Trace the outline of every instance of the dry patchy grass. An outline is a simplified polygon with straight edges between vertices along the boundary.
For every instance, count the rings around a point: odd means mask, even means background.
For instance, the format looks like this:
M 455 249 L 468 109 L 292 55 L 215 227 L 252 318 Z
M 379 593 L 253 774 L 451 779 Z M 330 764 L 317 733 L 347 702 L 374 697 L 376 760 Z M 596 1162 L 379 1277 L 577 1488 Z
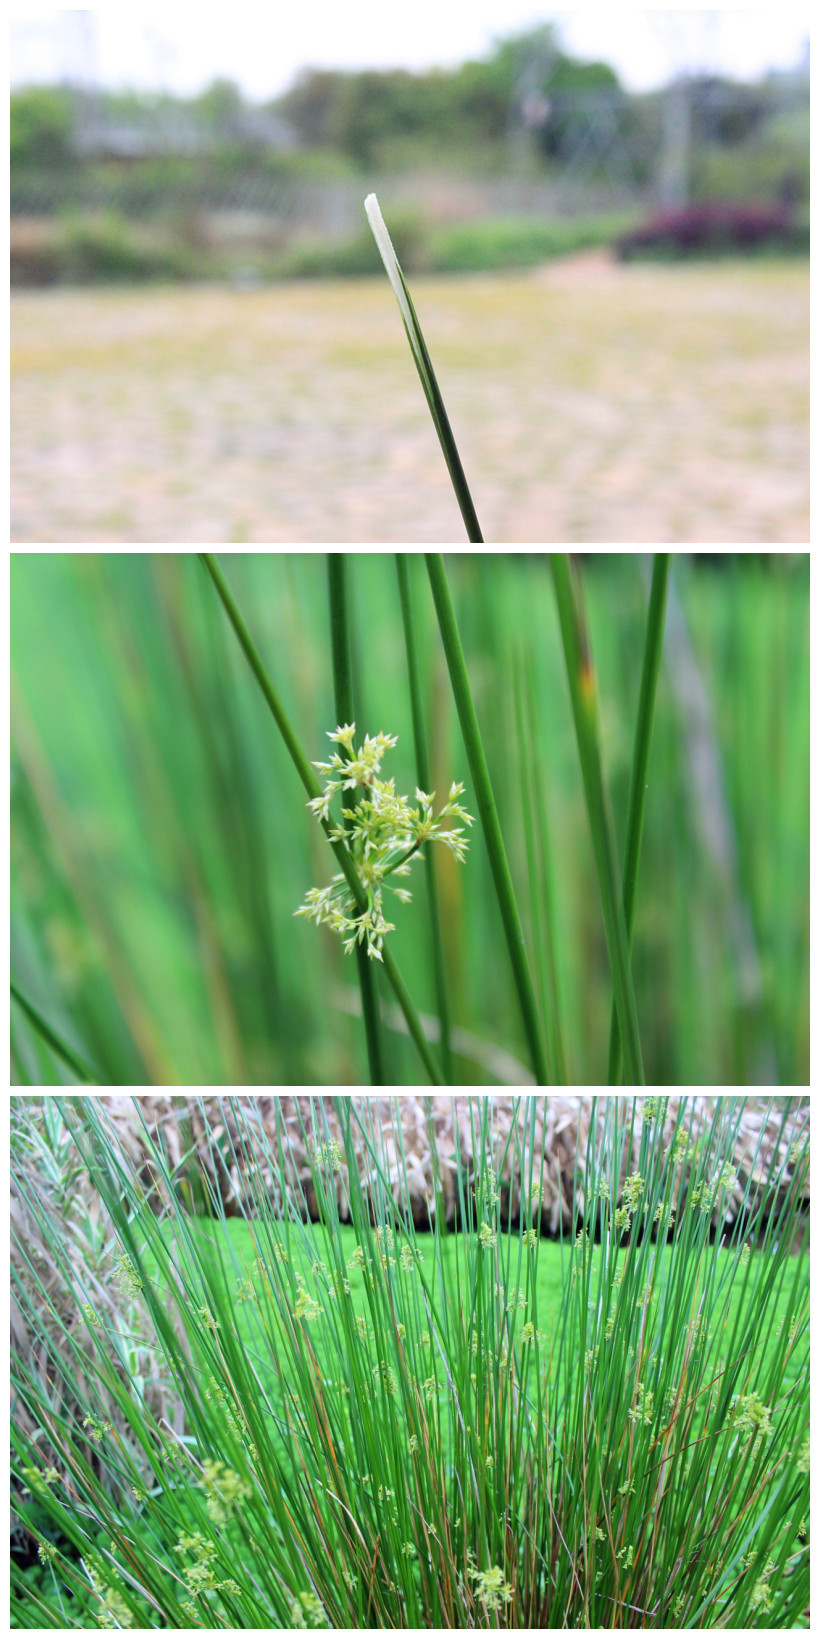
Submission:
M 13 369 L 12 540 L 55 542 L 461 542 L 462 526 L 388 285 L 378 282 L 282 285 L 251 291 L 204 287 L 142 291 L 54 291 L 13 295 Z M 805 263 L 620 267 L 596 251 L 526 273 L 415 281 L 417 302 L 487 540 L 501 542 L 789 543 L 808 540 L 808 277 Z

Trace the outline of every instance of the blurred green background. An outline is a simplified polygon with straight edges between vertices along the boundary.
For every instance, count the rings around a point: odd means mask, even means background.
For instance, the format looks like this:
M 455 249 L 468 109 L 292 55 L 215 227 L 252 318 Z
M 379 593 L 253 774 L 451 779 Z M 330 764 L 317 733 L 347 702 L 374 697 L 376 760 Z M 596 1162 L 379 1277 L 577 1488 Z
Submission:
M 127 86 L 98 81 L 95 12 L 62 13 L 53 55 L 64 62 L 53 83 L 16 83 L 11 96 L 10 131 L 13 283 L 31 284 L 230 278 L 241 282 L 382 272 L 361 208 L 366 192 L 379 192 L 406 271 L 462 271 L 531 264 L 591 244 L 607 244 L 655 209 L 734 200 L 753 213 L 778 206 L 783 220 L 770 222 L 763 241 L 779 253 L 808 250 L 809 96 L 808 41 L 794 62 L 751 79 L 738 62 L 721 74 L 704 34 L 683 53 L 666 39 L 666 83 L 649 90 L 631 90 L 608 60 L 588 60 L 567 45 L 561 26 L 545 20 L 498 38 L 478 57 L 464 59 L 422 71 L 371 66 L 350 67 L 334 67 L 331 46 L 321 68 L 306 65 L 280 93 L 259 101 L 223 73 L 192 95 L 175 94 L 168 83 L 141 88 L 136 63 Z M 715 236 L 693 232 L 683 249 L 715 253 Z M 748 234 L 735 235 L 727 217 L 723 233 L 737 253 L 754 247 Z M 272 90 L 280 69 L 274 49 L 269 69 Z M 186 52 L 184 28 L 176 46 Z
M 12 977 L 25 997 L 107 1085 L 346 1085 L 366 1078 L 355 964 L 334 934 L 292 916 L 309 886 L 329 882 L 334 863 L 277 731 L 196 554 L 12 553 Z M 647 1082 L 682 1085 L 808 1083 L 809 554 L 674 555 L 647 803 L 633 961 Z M 606 1075 L 611 983 L 547 555 L 467 553 L 449 555 L 448 571 L 533 969 L 546 970 L 551 926 L 561 1027 L 571 1084 L 598 1084 Z M 462 867 L 440 848 L 437 863 L 459 1083 L 525 1082 L 527 1060 L 480 826 Z M 308 758 L 324 759 L 334 722 L 325 553 L 231 553 L 219 560 Z M 584 574 L 601 701 L 605 762 L 616 829 L 622 843 L 648 591 L 649 558 L 587 553 Z M 410 796 L 417 783 L 395 555 L 370 552 L 349 555 L 358 731 L 400 736 L 382 771 Z M 453 779 L 466 781 L 468 810 L 476 810 L 421 553 L 409 555 L 434 784 L 442 799 Z M 393 951 L 419 1010 L 435 1012 L 424 878 L 418 871 L 412 905 L 397 908 Z M 12 1084 L 50 1084 L 73 1079 L 12 1002 Z M 410 1041 L 390 1024 L 392 998 L 381 973 L 390 1079 L 401 1086 L 421 1079 Z

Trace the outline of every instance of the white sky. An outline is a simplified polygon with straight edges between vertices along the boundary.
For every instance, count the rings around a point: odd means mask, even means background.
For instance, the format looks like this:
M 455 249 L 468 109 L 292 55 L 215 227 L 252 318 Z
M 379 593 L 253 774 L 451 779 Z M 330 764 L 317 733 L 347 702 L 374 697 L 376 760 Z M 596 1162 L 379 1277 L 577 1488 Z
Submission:
M 89 12 L 11 4 L 11 78 L 13 83 L 81 76 L 109 86 L 134 86 L 193 94 L 219 74 L 236 80 L 251 100 L 269 99 L 287 88 L 300 68 L 404 67 L 414 69 L 451 65 L 486 54 L 496 39 L 550 20 L 558 23 L 563 43 L 571 54 L 610 62 L 630 90 L 650 89 L 684 68 L 720 72 L 738 78 L 755 78 L 771 67 L 790 68 L 796 65 L 809 34 L 809 6 L 786 4 L 762 8 L 680 9 L 588 6 L 567 11 L 544 10 L 527 0 L 405 0 L 400 6 L 385 0 L 291 0 L 268 6 L 238 3 L 210 7 L 199 4 L 102 5 Z

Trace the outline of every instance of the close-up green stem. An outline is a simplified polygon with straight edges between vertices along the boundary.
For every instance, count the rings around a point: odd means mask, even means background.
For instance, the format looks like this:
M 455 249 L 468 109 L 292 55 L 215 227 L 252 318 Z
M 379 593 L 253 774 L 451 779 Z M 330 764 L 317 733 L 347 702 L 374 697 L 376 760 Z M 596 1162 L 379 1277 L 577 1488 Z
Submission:
M 427 793 L 433 785 L 423 706 L 412 580 L 416 562 L 407 553 L 397 553 L 395 558 L 400 597 L 412 720 L 418 786 Z M 424 858 L 434 984 L 437 1009 L 441 1030 L 441 1054 L 446 1084 L 451 1084 L 455 1080 L 451 1046 L 450 1006 L 440 910 L 435 851 L 429 848 Z
M 417 314 L 375 195 L 371 193 L 365 201 L 365 210 L 398 304 L 406 335 L 439 440 L 465 527 L 470 543 L 483 543 L 483 537 L 463 466 Z
M 662 655 L 665 611 L 671 554 L 658 552 L 654 556 L 632 763 L 623 874 L 623 902 L 628 944 L 631 956 L 637 883 L 647 792 L 647 770 L 651 743 L 656 693 Z M 613 1004 L 610 1034 L 608 1085 L 616 1085 L 620 1079 L 622 1059 L 621 1040 L 617 1009 Z
M 455 700 L 474 787 L 525 1032 L 536 1080 L 539 1085 L 548 1085 L 548 1070 L 532 980 L 526 954 L 524 938 L 487 763 L 469 681 L 466 664 L 442 554 L 427 553 L 426 558 L 429 578 Z
M 595 859 L 626 1069 L 630 1084 L 642 1086 L 644 1079 L 640 1040 L 623 903 L 618 874 L 614 834 L 603 775 L 598 718 L 597 685 L 579 577 L 574 580 L 568 554 L 552 553 L 551 561 L 589 825 Z
M 335 711 L 338 727 L 356 721 L 351 660 L 351 645 L 347 579 L 347 554 L 337 552 L 328 554 L 327 561 Z M 383 1085 L 385 1080 L 376 975 L 373 963 L 360 942 L 355 949 L 371 1085 Z M 346 828 L 350 830 L 350 822 L 346 822 Z
M 13 1086 L 592 1086 L 805 1086 L 810 1056 L 809 554 L 336 551 L 309 552 L 12 554 L 10 861 L 11 1078 Z
M 60 1062 L 73 1073 L 81 1084 L 98 1085 L 101 1079 L 91 1066 L 64 1040 L 12 981 L 10 987 L 11 999 L 20 1007 L 39 1036 Z

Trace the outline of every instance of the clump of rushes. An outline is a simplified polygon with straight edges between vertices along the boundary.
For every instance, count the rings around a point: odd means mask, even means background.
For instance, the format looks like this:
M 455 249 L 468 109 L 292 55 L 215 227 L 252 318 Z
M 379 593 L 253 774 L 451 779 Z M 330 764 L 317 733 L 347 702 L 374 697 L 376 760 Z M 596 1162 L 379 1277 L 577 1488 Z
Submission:
M 775 1105 L 794 1150 L 767 1171 L 750 1145 L 738 1167 L 744 1099 L 715 1099 L 713 1125 L 693 1144 L 685 1099 L 668 1122 L 657 1100 L 613 1096 L 595 1101 L 586 1149 L 577 1155 L 572 1228 L 555 1249 L 541 1237 L 541 1182 L 551 1158 L 535 1152 L 536 1095 L 518 1100 L 502 1133 L 492 1097 L 472 1101 L 469 1178 L 455 1152 L 459 1232 L 415 1233 L 404 1158 L 366 1100 L 335 1099 L 336 1137 L 323 1101 L 306 1101 L 286 1130 L 283 1104 L 273 1101 L 279 1131 L 272 1147 L 256 1099 L 229 1098 L 212 1130 L 202 1103 L 203 1143 L 250 1180 L 245 1222 L 227 1221 L 217 1193 L 204 1223 L 183 1210 L 172 1157 L 143 1133 L 151 1164 L 140 1172 L 109 1127 L 99 1099 L 52 1097 L 49 1133 L 71 1134 L 70 1178 L 96 1193 L 112 1262 L 140 1283 L 141 1331 L 155 1333 L 176 1409 L 168 1420 L 154 1413 L 113 1323 L 77 1327 L 71 1304 L 84 1294 L 81 1268 L 66 1295 L 44 1286 L 18 1247 L 13 1292 L 31 1334 L 29 1355 L 13 1359 L 12 1469 L 18 1515 L 41 1549 L 38 1566 L 12 1570 L 13 1625 L 23 1628 L 806 1628 L 809 1596 L 809 1257 L 795 1248 L 798 1209 L 807 1185 L 808 1135 L 785 1099 Z M 36 1219 L 40 1197 L 13 1136 L 13 1187 Z M 58 1249 L 66 1220 L 41 1221 L 42 1242 Z M 144 1188 L 152 1176 L 171 1206 L 149 1210 Z M 265 1187 L 257 1159 L 266 1152 L 277 1188 Z M 350 1224 L 339 1221 L 340 1193 L 349 1205 Z M 550 1296 L 550 1264 L 561 1276 Z
M 395 790 L 395 780 L 379 779 L 384 752 L 397 746 L 397 737 L 378 733 L 355 748 L 355 722 L 328 732 L 329 739 L 342 747 L 345 755 L 334 753 L 329 762 L 312 764 L 327 778 L 323 792 L 306 804 L 320 822 L 330 820 L 330 805 L 338 792 L 362 791 L 352 807 L 341 807 L 343 824 L 335 824 L 329 832 L 330 840 L 340 844 L 350 853 L 367 898 L 366 909 L 360 910 L 344 872 L 334 876 L 328 888 L 311 888 L 296 913 L 331 927 L 341 935 L 347 954 L 366 941 L 367 956 L 381 961 L 384 937 L 396 927 L 384 918 L 383 895 L 385 886 L 403 904 L 413 898 L 409 890 L 388 881 L 388 877 L 406 879 L 423 843 L 439 839 L 463 862 L 468 845 L 462 828 L 451 823 L 459 818 L 471 826 L 474 820 L 458 802 L 465 786 L 453 782 L 445 806 L 434 816 L 435 794 L 415 789 L 415 807 Z

